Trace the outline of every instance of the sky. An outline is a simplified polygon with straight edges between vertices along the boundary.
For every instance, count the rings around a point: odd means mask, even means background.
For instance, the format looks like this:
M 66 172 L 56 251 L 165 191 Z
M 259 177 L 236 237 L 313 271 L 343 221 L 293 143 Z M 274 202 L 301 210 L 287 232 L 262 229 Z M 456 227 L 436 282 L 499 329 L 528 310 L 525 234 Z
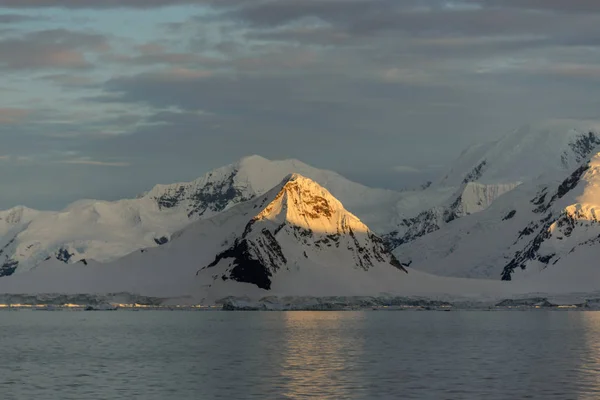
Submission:
M 43 209 L 59 209 L 79 198 L 115 199 L 134 196 L 156 184 L 192 180 L 213 168 L 228 164 L 246 155 L 257 154 L 273 159 L 295 158 L 319 168 L 332 169 L 356 181 L 375 187 L 403 188 L 436 178 L 471 143 L 494 140 L 524 124 L 551 118 L 596 119 L 600 111 L 600 0 L 45 0 L 0 0 L 0 210 L 20 204 Z

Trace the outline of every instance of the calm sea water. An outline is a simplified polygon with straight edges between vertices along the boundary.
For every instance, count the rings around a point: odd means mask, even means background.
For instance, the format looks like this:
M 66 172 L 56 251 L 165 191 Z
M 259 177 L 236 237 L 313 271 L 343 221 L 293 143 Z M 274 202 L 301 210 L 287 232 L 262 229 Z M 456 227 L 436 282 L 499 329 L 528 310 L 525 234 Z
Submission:
M 325 399 L 600 399 L 600 313 L 585 312 L 244 312 L 0 312 L 0 398 L 4 400 L 19 399 L 246 399 L 314 398 Z

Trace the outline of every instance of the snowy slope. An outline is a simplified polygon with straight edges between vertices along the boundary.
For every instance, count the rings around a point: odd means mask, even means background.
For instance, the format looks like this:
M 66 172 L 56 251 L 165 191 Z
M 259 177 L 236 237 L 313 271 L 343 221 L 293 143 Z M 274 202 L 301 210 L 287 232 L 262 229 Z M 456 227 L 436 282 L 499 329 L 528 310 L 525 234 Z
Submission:
M 197 217 L 210 217 L 238 203 L 252 199 L 265 193 L 281 182 L 288 174 L 297 173 L 307 177 L 319 183 L 344 202 L 349 209 L 371 225 L 376 225 L 378 230 L 388 224 L 393 205 L 402 197 L 402 193 L 389 190 L 369 188 L 351 181 L 334 172 L 315 168 L 296 160 L 272 161 L 256 155 L 244 158 L 237 163 L 217 169 L 192 182 L 167 185 L 158 185 L 143 196 L 155 200 L 161 209 L 180 209 L 192 218 Z
M 507 280 L 541 279 L 548 283 L 552 282 L 546 276 L 568 274 L 575 276 L 597 270 L 593 260 L 600 257 L 600 224 L 597 219 L 600 200 L 600 154 L 597 154 L 561 179 L 547 177 L 543 180 L 522 185 L 499 199 L 485 211 L 463 218 L 445 226 L 440 230 L 395 251 L 401 261 L 412 262 L 412 267 L 442 275 L 468 277 L 488 277 Z M 571 271 L 558 273 L 562 269 Z
M 76 202 L 60 212 L 39 212 L 23 208 L 17 208 L 0 214 L 0 277 L 29 270 L 48 258 L 56 258 L 65 263 L 74 263 L 80 260 L 106 262 L 112 261 L 139 249 L 161 245 L 168 242 L 172 233 L 182 229 L 194 221 L 211 217 L 235 205 L 264 194 L 290 173 L 301 173 L 320 183 L 349 204 L 352 211 L 379 228 L 389 224 L 395 211 L 393 206 L 403 194 L 394 191 L 368 188 L 350 181 L 333 172 L 313 168 L 296 160 L 271 161 L 258 156 L 250 156 L 236 163 L 215 170 L 192 182 L 157 186 L 147 193 L 135 199 L 129 199 L 113 202 L 86 200 Z
M 0 293 L 28 293 L 135 293 L 140 295 L 176 298 L 191 296 L 187 301 L 209 304 L 228 296 L 247 296 L 252 299 L 294 296 L 420 296 L 430 299 L 460 299 L 464 301 L 496 301 L 535 292 L 561 293 L 586 290 L 590 293 L 598 290 L 596 281 L 579 282 L 570 274 L 569 286 L 560 286 L 553 276 L 545 280 L 525 278 L 511 284 L 505 282 L 435 276 L 410 268 L 407 274 L 386 250 L 377 236 L 327 191 L 311 180 L 293 174 L 264 195 L 230 208 L 209 219 L 201 220 L 172 235 L 171 241 L 162 246 L 137 251 L 115 261 L 103 264 L 92 261 L 68 265 L 53 259 L 45 261 L 37 269 L 0 279 Z M 486 211 L 459 219 L 456 223 L 465 224 L 480 214 L 502 220 L 515 229 L 524 222 L 509 212 L 502 218 L 494 217 L 522 199 L 535 196 L 539 189 L 535 187 L 525 194 L 523 186 L 502 197 L 503 207 L 495 203 Z M 499 227 L 483 224 L 478 234 L 485 235 Z M 577 254 L 589 260 L 593 259 L 587 252 L 591 247 L 584 246 Z M 597 270 L 587 268 L 583 277 L 600 277 Z M 489 243 L 494 250 L 499 245 L 488 238 L 474 244 Z M 431 235 L 443 233 L 443 229 Z
M 215 170 L 192 182 L 157 186 L 138 198 L 111 202 L 84 200 L 75 203 L 60 212 L 39 212 L 21 207 L 0 213 L 0 277 L 26 271 L 49 258 L 68 263 L 99 261 L 110 262 L 137 250 L 162 245 L 169 241 L 173 233 L 198 220 L 212 217 L 235 206 L 265 194 L 288 174 L 299 173 L 322 185 L 343 202 L 348 210 L 357 216 L 392 247 L 403 245 L 430 234 L 469 215 L 481 212 L 509 193 L 522 182 L 528 183 L 544 172 L 550 177 L 559 176 L 587 156 L 600 141 L 592 129 L 596 129 L 597 124 L 568 121 L 555 121 L 521 129 L 496 142 L 471 147 L 463 153 L 446 178 L 423 190 L 399 192 L 368 188 L 350 181 L 333 172 L 313 168 L 296 160 L 272 161 L 256 156 L 247 157 L 236 163 Z
M 149 199 L 138 199 L 113 202 L 93 201 L 78 201 L 60 212 L 46 212 L 39 214 L 18 229 L 14 229 L 0 239 L 0 255 L 1 259 L 0 276 L 9 275 L 17 271 L 22 272 L 34 267 L 48 258 L 56 258 L 66 263 L 87 259 L 92 259 L 102 262 L 114 260 L 140 248 L 158 245 L 167 239 L 171 233 L 188 223 L 187 216 L 176 213 L 161 212 L 155 203 Z
M 397 222 L 397 226 L 385 238 L 391 248 L 395 248 L 439 229 L 446 224 L 462 217 L 484 210 L 501 196 L 517 187 L 522 183 L 540 179 L 543 175 L 547 177 L 559 177 L 573 169 L 592 154 L 600 146 L 600 122 L 592 121 L 550 120 L 522 127 L 497 141 L 468 147 L 460 156 L 446 175 L 425 192 L 436 192 L 442 194 L 445 189 L 449 194 L 441 202 L 406 218 L 406 214 Z
M 445 225 L 459 218 L 485 210 L 497 199 L 504 194 L 510 192 L 521 183 L 486 185 L 472 182 L 468 182 L 461 186 L 442 202 L 437 205 L 420 212 L 415 216 L 410 218 L 402 218 L 397 224 L 396 229 L 384 236 L 387 246 L 393 249 L 436 231 Z M 438 189 L 437 193 L 444 193 Z
M 103 264 L 92 261 L 69 266 L 54 259 L 44 261 L 37 269 L 0 279 L 0 293 L 136 293 L 149 296 L 171 297 L 192 296 L 195 302 L 210 303 L 227 296 L 248 296 L 256 300 L 267 296 L 324 296 L 407 295 L 437 297 L 445 295 L 501 298 L 507 296 L 507 287 L 500 282 L 467 280 L 439 277 L 411 270 L 407 274 L 390 253 L 386 251 L 378 237 L 325 189 L 313 181 L 298 175 L 291 175 L 265 194 L 247 202 L 236 205 L 211 218 L 198 221 L 172 235 L 172 240 L 163 246 L 141 250 L 115 261 Z
M 470 182 L 477 182 L 487 184 L 526 182 L 537 178 L 543 174 L 560 175 L 575 168 L 583 161 L 592 154 L 593 150 L 600 144 L 600 121 L 560 120 L 548 120 L 534 124 L 526 125 L 505 136 L 496 142 L 471 147 L 464 152 L 455 163 L 451 170 L 438 184 L 445 186 L 458 186 L 463 183 Z
M 38 215 L 42 214 L 42 212 L 35 210 L 23 206 L 19 206 L 4 211 L 0 211 L 0 237 L 4 236 L 14 229 L 18 229 L 28 223 Z
M 345 282 L 344 276 L 348 270 L 370 271 L 383 269 L 395 273 L 399 270 L 406 272 L 393 256 L 385 250 L 382 240 L 373 233 L 356 217 L 344 209 L 341 203 L 326 190 L 311 180 L 295 174 L 254 203 L 259 212 L 246 223 L 242 234 L 237 236 L 230 247 L 219 253 L 214 261 L 201 270 L 203 275 L 211 274 L 215 280 L 231 280 L 254 284 L 263 289 L 289 284 L 296 285 L 308 285 L 326 282 L 328 286 L 342 283 L 351 287 L 357 283 Z

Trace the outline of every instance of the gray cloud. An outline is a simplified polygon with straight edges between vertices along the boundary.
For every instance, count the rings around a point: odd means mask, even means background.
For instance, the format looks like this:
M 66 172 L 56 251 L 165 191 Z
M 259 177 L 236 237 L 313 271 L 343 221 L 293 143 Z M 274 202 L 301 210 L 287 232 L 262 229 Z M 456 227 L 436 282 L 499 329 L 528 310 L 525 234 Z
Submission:
M 143 9 L 180 5 L 200 5 L 213 4 L 217 3 L 222 4 L 233 5 L 247 1 L 245 0 L 142 0 L 144 1 L 136 0 L 29 0 L 25 1 L 21 0 L 0 0 L 0 7 L 25 9 L 28 8 L 42 8 L 46 7 L 59 8 L 86 9 L 134 8 Z
M 64 73 L 54 74 L 42 76 L 41 79 L 52 82 L 59 85 L 67 87 L 82 87 L 90 85 L 94 82 L 92 78 L 86 76 L 80 75 L 76 75 Z
M 191 159 L 195 158 L 199 148 L 211 148 L 215 155 L 226 153 L 234 155 L 231 143 L 235 143 L 239 156 L 250 151 L 277 158 L 288 155 L 304 159 L 309 155 L 316 162 L 334 149 L 351 157 L 368 157 L 378 153 L 377 163 L 386 159 L 395 160 L 396 148 L 405 140 L 408 147 L 412 141 L 437 140 L 444 138 L 443 119 L 422 125 L 418 130 L 407 132 L 401 127 L 421 118 L 415 113 L 420 107 L 424 113 L 439 113 L 440 107 L 429 104 L 432 98 L 451 99 L 451 103 L 482 104 L 476 95 L 463 93 L 453 88 L 414 84 L 405 80 L 402 84 L 369 78 L 359 78 L 314 70 L 308 75 L 305 70 L 294 74 L 250 74 L 234 77 L 220 74 L 176 79 L 162 73 L 147 73 L 112 79 L 103 87 L 110 96 L 101 98 L 101 102 L 120 102 L 146 105 L 159 109 L 175 108 L 183 111 L 159 111 L 146 121 L 154 125 L 141 128 L 133 136 L 114 138 L 120 145 L 104 142 L 107 146 L 123 149 L 136 148 L 149 154 L 165 153 L 171 144 L 180 150 L 180 161 L 189 150 Z M 85 149 L 81 151 L 107 151 L 95 144 L 93 149 Z M 327 167 L 339 169 L 338 157 Z M 470 124 L 477 126 L 479 122 L 471 119 L 464 127 Z M 186 143 L 185 149 L 181 149 L 180 143 Z
M 0 124 L 13 124 L 18 122 L 24 119 L 30 114 L 30 110 L 26 109 L 14 108 L 0 108 Z
M 285 42 L 292 43 L 306 43 L 310 44 L 342 46 L 356 44 L 352 36 L 342 30 L 328 26 L 326 27 L 291 27 L 283 29 L 276 29 L 252 31 L 247 33 L 246 37 L 250 39 Z
M 492 2 L 470 1 L 479 4 L 479 8 L 451 7 L 444 1 L 405 1 L 383 0 L 379 1 L 365 0 L 321 0 L 313 1 L 290 0 L 286 1 L 251 1 L 229 12 L 229 15 L 258 27 L 276 27 L 313 17 L 336 26 L 346 32 L 354 34 L 371 34 L 390 30 L 414 34 L 439 36 L 445 34 L 483 35 L 548 33 L 554 30 L 563 31 L 565 23 L 572 28 L 575 18 L 558 14 L 537 12 L 534 5 L 547 3 L 543 1 L 496 1 L 497 6 L 493 6 Z M 592 1 L 576 1 L 579 5 L 579 9 L 592 8 Z M 571 10 L 568 2 L 557 0 L 555 4 L 564 4 L 564 10 Z M 517 7 L 526 3 L 530 3 L 530 7 Z M 319 29 L 323 33 L 329 31 L 325 28 Z M 304 29 L 304 33 L 309 33 L 311 29 Z M 600 8 L 596 2 L 594 8 Z
M 136 194 L 158 183 L 193 179 L 210 169 L 253 153 L 276 159 L 294 157 L 314 165 L 335 170 L 366 184 L 399 188 L 435 178 L 441 168 L 428 168 L 429 164 L 448 164 L 468 143 L 488 140 L 533 120 L 552 117 L 595 117 L 600 106 L 593 85 L 600 77 L 600 15 L 595 13 L 597 1 L 514 0 L 309 0 L 105 0 L 0 0 L 0 5 L 16 8 L 63 7 L 55 12 L 70 18 L 68 9 L 146 8 L 187 4 L 208 6 L 213 10 L 182 21 L 148 21 L 140 17 L 140 32 L 149 43 L 138 45 L 141 36 L 125 38 L 111 49 L 105 36 L 115 33 L 88 34 L 61 29 L 27 34 L 9 31 L 0 40 L 0 68 L 24 71 L 19 76 L 41 86 L 40 93 L 6 79 L 1 86 L 11 88 L 10 102 L 0 107 L 1 164 L 11 176 L 0 179 L 0 190 L 8 184 L 31 185 L 23 194 L 52 206 L 80 197 L 119 198 Z M 41 182 L 45 180 L 77 182 L 61 192 Z M 12 193 L 0 197 L 0 208 L 16 200 Z M 7 27 L 19 28 L 18 18 Z M 68 26 L 55 21 L 50 26 Z M 153 29 L 156 37 L 145 37 Z
M 247 14 L 256 16 L 256 20 L 272 21 L 270 16 L 280 19 L 282 15 L 289 20 L 309 15 L 334 15 L 342 8 L 348 8 L 348 13 L 361 12 L 385 8 L 395 3 L 397 7 L 413 7 L 417 6 L 440 7 L 451 5 L 460 5 L 461 2 L 452 3 L 440 0 L 423 1 L 419 0 L 403 0 L 402 2 L 387 0 L 372 1 L 368 0 L 314 0 L 310 1 L 296 0 L 152 0 L 139 1 L 134 0 L 0 0 L 0 7 L 25 9 L 49 7 L 56 8 L 83 8 L 96 9 L 119 8 L 138 8 L 142 9 L 178 5 L 209 5 L 221 7 L 226 6 L 243 6 L 251 9 Z M 463 0 L 462 3 L 473 4 L 483 7 L 516 8 L 535 10 L 547 10 L 567 12 L 600 12 L 600 6 L 596 0 Z
M 17 14 L 2 14 L 4 15 L 0 15 L 0 25 L 5 24 L 13 24 L 34 20 L 38 20 L 38 18 L 33 17 L 25 15 Z
M 328 21 L 345 21 L 359 17 L 357 16 L 367 17 L 373 14 L 379 14 L 394 11 L 397 7 L 398 2 L 387 0 L 376 1 L 362 0 L 332 0 L 304 1 L 293 0 L 289 1 L 269 1 L 263 2 L 257 1 L 249 3 L 245 6 L 231 13 L 244 21 L 248 21 L 256 25 L 265 26 L 274 26 L 281 25 L 301 19 L 309 17 L 316 17 Z
M 598 46 L 600 42 L 600 15 L 593 13 L 580 13 L 570 12 L 575 10 L 586 11 L 586 6 L 599 8 L 597 2 L 574 2 L 573 8 L 557 6 L 571 4 L 564 1 L 548 2 L 546 12 L 535 9 L 536 4 L 541 6 L 547 2 L 508 1 L 486 2 L 472 0 L 480 7 L 449 7 L 447 2 L 425 1 L 418 2 L 376 1 L 346 1 L 324 0 L 310 2 L 291 0 L 285 1 L 251 2 L 226 14 L 255 28 L 246 34 L 251 39 L 333 46 L 353 46 L 365 48 L 375 43 L 379 50 L 387 37 L 402 52 L 440 52 L 453 53 L 459 56 L 470 53 L 479 54 L 556 46 Z M 306 18 L 315 18 L 323 23 L 316 23 Z M 427 9 L 419 6 L 428 5 Z M 477 43 L 476 39 L 484 39 Z
M 199 61 L 199 57 L 193 54 L 187 53 L 163 53 L 161 54 L 149 54 L 133 56 L 127 55 L 117 55 L 107 56 L 105 60 L 124 64 L 135 65 L 169 64 L 190 64 Z
M 63 164 L 82 165 L 103 167 L 129 167 L 131 163 L 120 161 L 105 161 L 95 160 L 89 157 L 79 157 L 73 158 L 62 160 L 57 162 Z
M 109 48 L 106 38 L 102 35 L 77 32 L 61 29 L 38 31 L 14 37 L 6 37 L 0 41 L 0 68 L 16 70 L 52 68 L 73 69 L 91 68 L 91 65 L 85 57 L 85 51 L 105 51 Z
M 214 65 L 221 64 L 221 61 L 217 59 L 190 52 L 175 52 L 171 51 L 164 45 L 156 43 L 149 43 L 135 47 L 135 53 L 124 54 L 120 53 L 107 54 L 102 57 L 102 61 L 112 62 L 122 64 L 133 66 L 146 66 L 158 64 L 171 65 L 199 65 L 197 64 Z
M 534 10 L 541 10 L 565 12 L 569 13 L 580 12 L 600 12 L 600 3 L 595 0 L 511 0 L 468 0 L 469 2 L 477 4 L 483 7 L 493 7 L 516 8 Z
M 472 34 L 493 35 L 508 34 L 512 35 L 525 33 L 530 34 L 548 31 L 544 24 L 557 20 L 553 16 L 507 9 L 482 9 L 478 10 L 460 10 L 408 11 L 393 13 L 378 13 L 371 16 L 361 17 L 350 22 L 350 30 L 355 33 L 365 34 L 391 30 L 422 35 L 434 35 L 439 36 L 447 34 L 474 35 Z
M 304 125 L 312 119 L 327 116 L 322 120 L 331 122 L 338 118 L 344 118 L 349 111 L 360 112 L 365 116 L 373 109 L 364 101 L 354 101 L 348 97 L 348 90 L 354 91 L 353 87 L 348 87 L 346 78 L 331 74 L 307 76 L 303 75 L 270 75 L 254 74 L 235 76 L 224 74 L 213 74 L 208 71 L 200 70 L 170 69 L 111 79 L 103 87 L 110 96 L 100 100 L 112 102 L 129 102 L 148 105 L 158 108 L 176 107 L 184 110 L 209 112 L 213 114 L 238 118 L 266 119 L 284 119 L 291 123 Z

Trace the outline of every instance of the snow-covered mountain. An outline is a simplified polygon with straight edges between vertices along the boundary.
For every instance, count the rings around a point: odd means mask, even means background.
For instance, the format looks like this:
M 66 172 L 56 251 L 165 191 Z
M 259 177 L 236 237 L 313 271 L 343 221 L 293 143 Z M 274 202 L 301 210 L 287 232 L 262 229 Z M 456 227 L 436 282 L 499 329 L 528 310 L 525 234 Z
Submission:
M 139 295 L 172 298 L 176 301 L 210 304 L 229 296 L 244 297 L 253 300 L 294 302 L 296 297 L 353 296 L 404 296 L 416 296 L 421 299 L 458 299 L 462 302 L 478 301 L 491 302 L 551 288 L 561 294 L 561 287 L 537 284 L 531 280 L 522 285 L 506 285 L 499 281 L 468 279 L 435 276 L 411 268 L 408 272 L 384 247 L 380 238 L 322 187 L 313 181 L 298 175 L 291 175 L 265 194 L 234 206 L 210 218 L 197 221 L 171 236 L 171 241 L 162 246 L 137 251 L 117 260 L 103 264 L 91 260 L 87 263 L 65 264 L 55 259 L 44 261 L 37 269 L 0 279 L 0 292 L 12 294 L 33 293 L 134 293 Z M 458 221 L 468 221 L 473 215 Z
M 444 201 L 437 205 L 419 212 L 416 216 L 409 218 L 402 218 L 395 229 L 384 236 L 388 248 L 395 248 L 436 231 L 441 227 L 459 218 L 485 210 L 499 197 L 517 187 L 520 183 L 513 183 L 490 185 L 486 185 L 473 182 L 469 182 L 464 184 Z M 443 194 L 444 190 L 438 190 L 434 193 Z
M 543 180 L 526 183 L 500 198 L 485 211 L 461 219 L 445 226 L 440 230 L 395 251 L 401 261 L 410 262 L 412 267 L 440 275 L 470 277 L 482 277 L 509 280 L 517 279 L 539 274 L 542 279 L 553 274 L 567 274 L 575 275 L 597 270 L 595 261 L 600 257 L 600 225 L 599 221 L 600 199 L 600 153 L 593 156 L 561 179 L 557 177 L 547 177 Z
M 95 260 L 101 262 L 110 262 L 139 249 L 162 245 L 169 241 L 172 233 L 182 229 L 194 221 L 211 217 L 235 205 L 255 198 L 269 191 L 287 175 L 294 173 L 300 173 L 318 182 L 349 204 L 351 210 L 370 223 L 383 229 L 390 221 L 394 213 L 394 205 L 403 194 L 394 191 L 368 188 L 348 180 L 333 172 L 314 168 L 295 160 L 271 161 L 258 156 L 251 156 L 232 164 L 215 170 L 192 182 L 158 186 L 137 198 L 112 202 L 91 200 L 78 201 L 59 212 L 39 212 L 21 207 L 0 213 L 0 277 L 29 270 L 48 258 L 55 258 L 66 263 Z
M 385 248 L 381 239 L 376 235 L 324 188 L 308 178 L 293 173 L 265 194 L 230 208 L 208 219 L 197 221 L 172 236 L 172 240 L 163 246 L 141 250 L 109 263 L 102 264 L 92 261 L 78 265 L 65 265 L 54 259 L 45 261 L 37 269 L 0 280 L 0 291 L 10 286 L 9 292 L 68 292 L 73 291 L 102 293 L 123 291 L 127 292 L 169 295 L 193 294 L 215 299 L 230 295 L 258 294 L 262 296 L 272 293 L 291 295 L 353 295 L 392 292 L 407 279 L 423 279 L 423 274 L 416 272 L 413 278 Z
M 27 223 L 19 225 L 0 238 L 0 256 L 2 260 L 0 267 L 0 276 L 9 275 L 17 271 L 22 272 L 32 268 L 48 258 L 55 258 L 66 263 L 89 259 L 106 262 L 119 258 L 139 248 L 154 246 L 166 242 L 172 232 L 189 223 L 187 218 L 177 213 L 162 213 L 151 199 L 138 199 L 110 202 L 85 200 L 76 202 L 60 212 L 45 212 L 37 214 Z
M 472 146 L 465 150 L 449 171 L 437 184 L 457 187 L 468 182 L 476 182 L 487 185 L 526 182 L 536 179 L 543 175 L 556 176 L 572 170 L 591 155 L 600 142 L 600 121 L 564 120 L 547 120 L 537 123 L 523 126 L 496 141 L 485 144 Z
M 442 194 L 445 187 L 450 193 L 443 201 L 408 218 L 402 218 L 394 229 L 385 238 L 391 248 L 395 248 L 436 231 L 446 224 L 459 218 L 485 210 L 498 198 L 523 183 L 560 176 L 575 168 L 600 146 L 600 122 L 590 121 L 552 120 L 522 127 L 509 134 L 497 141 L 472 146 L 466 149 L 443 178 L 427 190 Z
M 12 230 L 24 225 L 28 223 L 37 216 L 41 214 L 42 212 L 25 207 L 19 206 L 4 211 L 0 211 L 0 237 L 1 237 L 7 234 Z
M 392 255 L 386 251 L 382 240 L 378 237 L 354 215 L 345 210 L 341 203 L 325 189 L 313 181 L 294 173 L 265 195 L 253 202 L 253 207 L 259 212 L 246 223 L 242 232 L 238 232 L 230 247 L 219 253 L 213 262 L 203 268 L 201 272 L 211 273 L 214 279 L 231 280 L 250 283 L 267 290 L 274 284 L 283 284 L 282 280 L 294 285 L 310 285 L 327 278 L 348 284 L 344 278 L 347 270 L 351 269 L 367 272 L 373 269 L 401 270 L 406 271 Z
M 389 216 L 393 211 L 393 205 L 402 197 L 402 193 L 390 190 L 370 188 L 351 181 L 332 171 L 318 169 L 296 160 L 272 161 L 256 155 L 243 158 L 239 162 L 214 170 L 192 182 L 167 185 L 158 185 L 142 197 L 155 200 L 160 210 L 179 209 L 191 218 L 204 218 L 212 216 L 236 204 L 252 199 L 265 193 L 281 182 L 287 175 L 295 173 L 305 176 L 319 183 L 344 202 L 346 206 L 369 224 L 376 225 L 378 229 L 389 223 Z
M 549 182 L 573 169 L 600 144 L 599 124 L 568 121 L 554 121 L 520 129 L 498 141 L 469 148 L 461 156 L 447 175 L 436 183 L 420 190 L 399 192 L 369 188 L 350 181 L 333 172 L 316 169 L 296 160 L 271 161 L 258 156 L 247 157 L 238 162 L 215 170 L 192 182 L 157 186 L 137 198 L 112 202 L 85 200 L 76 202 L 60 212 L 40 212 L 21 207 L 0 213 L 0 277 L 27 271 L 50 259 L 67 264 L 99 262 L 108 264 L 137 250 L 166 245 L 174 234 L 197 221 L 220 216 L 224 212 L 253 201 L 269 192 L 289 174 L 298 173 L 318 183 L 343 202 L 347 209 L 386 241 L 387 246 L 396 247 L 402 261 L 412 261 L 423 268 L 448 275 L 494 276 L 498 262 L 487 259 L 479 260 L 477 268 L 471 270 L 461 258 L 446 259 L 444 243 L 430 250 L 428 243 L 436 243 L 437 238 L 471 222 L 491 218 L 484 211 L 494 209 L 514 200 L 508 213 L 521 207 L 519 197 L 532 191 L 532 182 Z M 452 272 L 437 265 L 452 260 Z M 255 240 L 253 230 L 244 242 L 247 246 Z M 486 244 L 489 254 L 495 254 L 493 244 Z M 506 263 L 519 257 L 512 253 Z M 222 266 L 218 262 L 211 270 L 216 271 Z M 430 253 L 414 254 L 424 248 Z M 434 254 L 442 254 L 433 261 Z M 240 248 L 229 248 L 233 252 Z

